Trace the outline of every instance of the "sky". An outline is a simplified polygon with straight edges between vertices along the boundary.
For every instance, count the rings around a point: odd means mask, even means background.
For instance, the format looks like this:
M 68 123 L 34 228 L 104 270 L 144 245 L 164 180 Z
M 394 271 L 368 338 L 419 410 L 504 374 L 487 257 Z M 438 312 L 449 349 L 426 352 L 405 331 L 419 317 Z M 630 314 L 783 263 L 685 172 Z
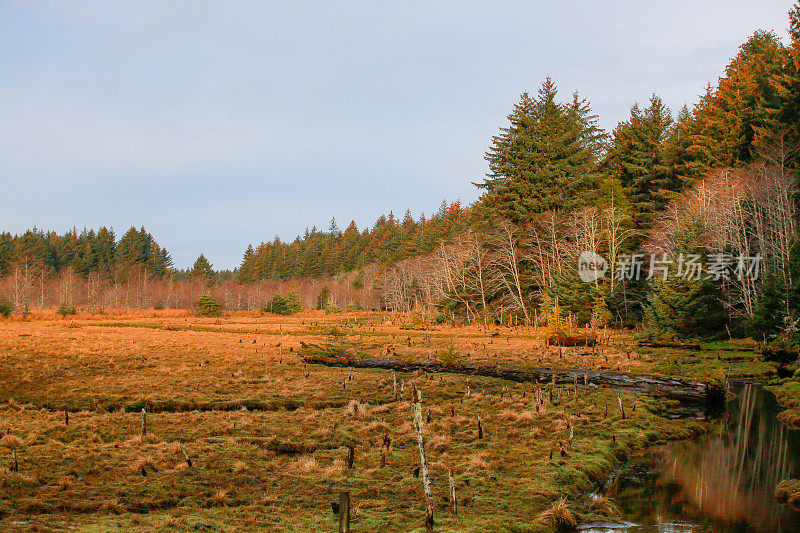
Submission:
M 614 1 L 426 2 L 184 1 L 49 1 L 1 0 L 0 13 L 0 231 L 20 233 L 33 226 L 62 233 L 71 228 L 113 227 L 119 237 L 129 226 L 145 226 L 172 255 L 177 268 L 189 267 L 202 251 L 217 268 L 236 268 L 247 246 L 278 237 L 289 241 L 309 227 L 326 229 L 334 216 L 342 229 L 353 219 L 363 229 L 383 213 L 434 213 L 443 200 L 471 203 L 479 196 L 474 183 L 488 171 L 483 155 L 522 91 L 534 92 L 551 75 L 565 100 L 576 90 L 589 101 L 608 131 L 627 117 L 631 106 L 657 92 L 673 110 L 695 103 L 708 82 L 715 83 L 739 45 L 757 29 L 773 30 L 785 39 L 790 1 Z

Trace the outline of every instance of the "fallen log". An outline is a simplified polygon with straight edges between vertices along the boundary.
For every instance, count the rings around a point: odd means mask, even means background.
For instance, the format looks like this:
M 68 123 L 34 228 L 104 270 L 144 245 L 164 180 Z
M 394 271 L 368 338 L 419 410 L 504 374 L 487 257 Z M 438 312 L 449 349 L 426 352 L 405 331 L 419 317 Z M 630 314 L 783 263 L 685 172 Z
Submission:
M 356 359 L 339 356 L 328 356 L 311 355 L 303 357 L 305 363 L 337 367 L 347 367 L 381 369 L 405 372 L 414 372 L 420 370 L 431 373 L 451 373 L 467 375 L 491 377 L 518 382 L 544 382 L 551 381 L 564 384 L 573 384 L 576 375 L 585 374 L 585 380 L 588 384 L 603 387 L 623 389 L 695 404 L 716 404 L 724 400 L 724 390 L 716 384 L 676 377 L 590 370 L 542 368 L 536 367 L 524 371 L 511 366 L 495 366 L 472 364 L 446 364 L 438 362 L 418 362 L 412 363 L 395 360 Z
M 650 341 L 642 340 L 637 343 L 639 347 L 662 348 L 680 349 L 687 350 L 700 350 L 701 348 L 700 344 L 680 343 L 674 343 L 655 341 Z

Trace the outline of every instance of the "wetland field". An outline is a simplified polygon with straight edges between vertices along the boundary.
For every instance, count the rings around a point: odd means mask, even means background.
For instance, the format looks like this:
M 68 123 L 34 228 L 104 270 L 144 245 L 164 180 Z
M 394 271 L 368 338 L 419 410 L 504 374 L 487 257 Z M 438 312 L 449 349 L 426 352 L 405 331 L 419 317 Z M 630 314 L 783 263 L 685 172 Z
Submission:
M 708 434 L 710 405 L 680 406 L 676 400 L 593 385 L 582 373 L 589 370 L 675 376 L 706 381 L 721 388 L 731 376 L 746 376 L 784 386 L 792 380 L 777 380 L 775 365 L 763 361 L 751 342 L 735 341 L 701 345 L 694 349 L 642 347 L 629 331 L 601 331 L 597 346 L 547 346 L 545 328 L 425 323 L 416 317 L 377 313 L 326 313 L 312 310 L 289 316 L 241 312 L 218 318 L 201 318 L 182 311 L 144 311 L 95 314 L 63 319 L 51 313 L 0 323 L 0 530 L 156 531 L 161 530 L 240 531 L 337 531 L 340 492 L 350 492 L 351 531 L 408 531 L 425 529 L 426 503 L 412 403 L 413 390 L 420 391 L 423 435 L 435 531 L 550 531 L 575 524 L 619 518 L 619 510 L 613 499 L 589 497 L 614 469 L 650 447 Z M 499 367 L 568 369 L 575 372 L 573 382 L 520 382 L 454 372 L 400 371 L 305 363 L 304 357 L 322 353 L 358 360 L 393 360 L 409 365 L 433 361 L 456 367 L 474 364 Z M 456 494 L 453 509 L 450 474 Z

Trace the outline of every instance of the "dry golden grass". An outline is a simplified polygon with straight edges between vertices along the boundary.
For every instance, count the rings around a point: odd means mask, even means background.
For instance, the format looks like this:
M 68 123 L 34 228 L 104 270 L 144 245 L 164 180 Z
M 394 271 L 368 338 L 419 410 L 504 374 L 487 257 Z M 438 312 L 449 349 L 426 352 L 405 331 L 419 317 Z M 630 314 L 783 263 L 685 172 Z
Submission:
M 403 329 L 404 319 L 383 313 L 349 314 L 305 312 L 290 318 L 239 312 L 221 319 L 198 318 L 176 311 L 135 311 L 60 319 L 49 311 L 34 320 L 4 322 L 0 330 L 0 461 L 6 467 L 12 448 L 19 456 L 20 472 L 0 471 L 0 530 L 12 523 L 32 524 L 67 517 L 79 528 L 156 530 L 168 527 L 285 531 L 334 529 L 337 521 L 330 508 L 344 485 L 352 492 L 355 525 L 364 530 L 410 530 L 422 524 L 424 511 L 420 481 L 414 474 L 419 460 L 409 401 L 413 384 L 423 391 L 426 448 L 436 499 L 447 498 L 446 474 L 452 468 L 463 503 L 457 518 L 437 507 L 436 521 L 443 527 L 463 531 L 502 531 L 510 517 L 536 516 L 562 494 L 584 490 L 615 461 L 615 451 L 637 449 L 656 437 L 687 432 L 685 423 L 659 419 L 642 406 L 624 422 L 614 415 L 602 421 L 602 405 L 617 400 L 615 391 L 583 390 L 575 402 L 569 389 L 536 412 L 532 385 L 442 373 L 433 379 L 421 372 L 396 375 L 405 388 L 400 402 L 393 399 L 391 373 L 379 370 L 341 369 L 303 364 L 298 354 L 301 342 L 325 343 L 329 328 L 336 327 L 356 352 L 369 356 L 436 360 L 443 349 L 451 346 L 472 362 L 592 368 L 648 369 L 647 360 L 626 357 L 627 334 L 616 334 L 600 355 L 583 348 L 557 350 L 543 346 L 543 329 L 439 325 L 423 331 Z M 549 453 L 568 437 L 568 424 L 575 426 L 576 441 L 562 465 L 549 462 Z M 380 468 L 380 451 L 384 435 L 392 439 L 384 468 Z M 355 465 L 351 471 L 346 464 L 347 446 L 355 446 Z M 476 414 L 483 417 L 485 439 L 477 440 Z M 141 408 L 147 409 L 147 435 L 141 435 Z M 282 361 L 279 355 L 280 330 L 284 335 Z M 612 433 L 617 436 L 618 450 L 610 444 Z M 505 507 L 485 502 L 508 501 Z M 69 410 L 69 425 L 65 424 L 64 409 Z
M 573 528 L 578 525 L 578 516 L 569 506 L 566 500 L 562 498 L 556 502 L 548 509 L 537 515 L 536 520 L 549 526 L 558 531 L 560 531 Z
M 303 474 L 315 473 L 319 470 L 319 466 L 315 458 L 311 457 L 299 457 L 294 463 L 290 469 Z
M 590 512 L 610 517 L 615 517 L 620 515 L 620 510 L 614 502 L 605 497 L 599 497 L 594 499 L 586 505 L 586 510 Z
M 14 449 L 21 448 L 24 444 L 23 440 L 15 435 L 7 434 L 0 439 L 0 446 L 7 448 Z
M 213 493 L 209 499 L 210 503 L 215 506 L 223 506 L 227 503 L 228 499 L 228 490 L 220 490 L 213 491 Z
M 68 477 L 63 477 L 58 480 L 58 486 L 59 490 L 66 490 L 72 487 L 74 481 L 72 478 Z
M 239 474 L 248 470 L 249 470 L 249 466 L 244 461 L 238 460 L 236 461 L 235 461 L 231 467 L 231 471 L 235 474 Z

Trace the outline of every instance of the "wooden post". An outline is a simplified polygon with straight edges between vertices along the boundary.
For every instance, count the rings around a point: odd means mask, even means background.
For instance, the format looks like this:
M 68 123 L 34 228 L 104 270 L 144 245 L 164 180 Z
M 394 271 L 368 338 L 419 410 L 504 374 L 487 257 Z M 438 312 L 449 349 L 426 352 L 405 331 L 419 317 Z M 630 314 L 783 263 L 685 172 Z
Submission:
M 190 468 L 192 467 L 192 463 L 190 458 L 189 457 L 187 452 L 182 443 L 179 442 L 179 446 L 181 451 L 183 454 L 186 461 L 188 467 Z
M 450 493 L 451 512 L 456 516 L 458 515 L 457 508 L 457 504 L 455 483 L 451 468 L 448 472 Z
M 64 410 L 64 414 L 65 426 L 68 426 L 69 424 L 69 412 L 67 408 L 65 406 Z
M 147 408 L 143 407 L 141 413 L 141 435 L 144 436 L 146 435 L 146 409 Z
M 620 395 L 618 395 L 618 399 L 621 415 L 622 419 L 624 420 L 626 419 L 625 412 L 622 400 Z
M 420 469 L 422 476 L 422 480 L 426 503 L 426 518 L 425 523 L 427 530 L 431 531 L 434 525 L 433 514 L 433 506 L 429 475 L 427 461 L 425 456 L 424 441 L 422 431 L 422 419 L 421 392 L 414 386 L 412 390 L 412 394 L 414 421 L 417 434 L 417 440 L 420 457 Z
M 396 371 L 393 368 L 392 372 L 393 382 L 393 387 L 394 401 L 397 401 L 398 398 L 397 387 Z
M 14 472 L 18 472 L 19 470 L 18 460 L 17 455 L 16 448 L 12 448 L 12 460 L 11 471 Z
M 482 421 L 480 413 L 477 416 L 478 440 L 479 439 L 483 439 L 483 434 Z
M 391 443 L 391 439 L 387 433 L 385 433 L 382 440 L 381 449 L 381 468 L 385 467 L 386 463 L 386 458 L 387 458 Z
M 341 491 L 339 497 L 339 533 L 350 533 L 350 491 Z
M 347 466 L 349 470 L 352 470 L 354 466 L 354 459 L 355 455 L 354 448 L 353 446 L 348 446 L 347 461 Z

